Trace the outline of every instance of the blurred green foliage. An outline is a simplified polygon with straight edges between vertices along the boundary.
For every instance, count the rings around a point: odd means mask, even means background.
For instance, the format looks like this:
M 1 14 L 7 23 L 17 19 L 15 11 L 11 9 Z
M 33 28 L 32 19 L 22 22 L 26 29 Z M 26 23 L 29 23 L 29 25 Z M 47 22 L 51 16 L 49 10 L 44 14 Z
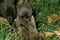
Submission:
M 0 21 L 0 40 L 19 40 L 19 37 L 16 31 L 13 27 L 6 23 L 4 23 Z
M 47 23 L 47 16 L 51 16 L 51 15 L 55 14 L 60 16 L 60 12 L 59 14 L 60 8 L 60 0 L 28 0 L 29 5 L 32 7 L 36 14 L 35 18 L 37 25 L 39 33 L 40 32 L 45 32 L 57 30 L 55 29 L 60 27 L 60 20 L 55 21 L 57 22 Z M 46 38 L 46 40 L 57 40 L 57 36 L 53 36 L 49 38 Z M 57 27 L 57 25 L 58 25 L 58 26 Z
M 58 40 L 58 39 L 57 35 L 53 35 L 52 37 L 47 37 L 46 40 Z
M 28 0 L 29 5 L 30 4 L 30 6 L 33 8 L 34 11 L 35 11 L 36 15 L 35 19 L 36 19 L 37 26 L 38 28 L 44 26 L 43 24 L 46 24 L 45 26 L 48 27 L 51 25 L 51 27 L 54 29 L 55 26 L 54 25 L 58 23 L 52 23 L 52 25 L 51 24 L 49 26 L 48 23 L 46 22 L 47 21 L 47 16 L 50 16 L 50 15 L 57 14 L 57 15 L 60 15 L 59 11 L 60 11 L 60 0 Z M 59 23 L 60 24 L 60 23 Z M 47 26 L 48 25 L 48 26 Z M 43 27 L 44 28 L 44 27 Z M 45 28 L 46 29 L 46 28 Z M 50 29 L 50 28 L 49 28 Z

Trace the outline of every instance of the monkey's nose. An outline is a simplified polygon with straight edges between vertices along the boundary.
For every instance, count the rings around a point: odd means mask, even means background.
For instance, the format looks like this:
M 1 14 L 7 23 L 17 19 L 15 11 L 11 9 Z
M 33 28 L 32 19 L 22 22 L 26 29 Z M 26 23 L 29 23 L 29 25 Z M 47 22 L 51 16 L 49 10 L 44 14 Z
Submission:
M 25 18 L 24 21 L 26 22 L 30 21 L 29 20 Z

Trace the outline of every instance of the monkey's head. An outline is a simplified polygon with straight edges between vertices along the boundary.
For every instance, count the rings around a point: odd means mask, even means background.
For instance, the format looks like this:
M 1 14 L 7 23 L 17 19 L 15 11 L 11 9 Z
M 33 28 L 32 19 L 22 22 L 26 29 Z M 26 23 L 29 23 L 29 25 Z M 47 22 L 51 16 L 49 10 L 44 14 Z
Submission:
M 31 19 L 32 13 L 32 8 L 26 5 L 21 5 L 17 7 L 17 12 L 20 19 L 21 20 L 25 22 L 27 22 Z

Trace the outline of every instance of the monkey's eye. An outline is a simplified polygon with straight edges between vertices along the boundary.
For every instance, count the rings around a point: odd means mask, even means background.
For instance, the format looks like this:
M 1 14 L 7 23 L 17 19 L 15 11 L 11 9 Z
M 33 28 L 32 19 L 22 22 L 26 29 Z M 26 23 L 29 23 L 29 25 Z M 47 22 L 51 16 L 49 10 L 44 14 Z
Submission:
M 29 16 L 21 16 L 21 18 L 29 18 Z
M 21 18 L 24 18 L 24 16 L 21 16 Z

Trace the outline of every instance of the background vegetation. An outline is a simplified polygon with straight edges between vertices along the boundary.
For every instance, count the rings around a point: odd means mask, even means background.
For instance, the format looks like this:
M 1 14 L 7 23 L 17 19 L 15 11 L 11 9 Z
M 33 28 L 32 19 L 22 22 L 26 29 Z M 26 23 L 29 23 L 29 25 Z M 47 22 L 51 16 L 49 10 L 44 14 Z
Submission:
M 36 15 L 35 18 L 38 29 L 39 32 L 43 32 L 45 34 L 45 36 L 51 36 L 51 34 L 55 34 L 53 32 L 57 30 L 59 31 L 60 28 L 60 0 L 30 0 L 28 1 L 29 3 L 32 7 L 35 12 Z M 58 40 L 58 39 L 54 39 L 57 38 L 57 36 L 51 37 L 52 38 L 48 37 L 48 38 L 46 37 L 47 39 L 46 40 Z M 54 37 L 56 37 L 54 38 Z M 59 28 L 59 29 L 58 29 Z M 58 34 L 57 35 L 58 35 Z
M 57 34 L 55 35 L 54 32 L 58 30 L 59 31 L 59 28 L 60 28 L 60 0 L 27 0 L 29 4 L 33 9 L 35 13 L 34 14 L 36 14 L 35 19 L 37 25 L 37 24 L 38 30 L 40 32 L 44 33 L 46 37 L 46 40 L 57 40 L 58 37 Z M 11 30 L 12 30 L 9 25 L 7 25 L 3 23 L 0 23 L 0 25 L 1 27 L 0 27 L 0 38 L 1 40 L 5 40 L 8 39 L 11 40 L 12 36 L 9 36 L 10 34 L 9 31 L 7 31 L 7 29 L 10 30 L 12 32 Z M 16 35 L 17 37 L 16 37 L 16 40 L 18 40 L 18 37 L 17 34 L 15 34 L 16 32 L 14 31 L 14 29 L 13 30 L 14 32 L 13 33 L 12 35 L 14 35 L 15 36 Z M 0 0 L 0 6 L 3 1 L 2 0 Z M 53 34 L 53 36 L 51 36 Z M 3 36 L 2 36 L 3 35 Z M 9 37 L 8 36 L 9 36 Z M 8 38 L 7 37 L 8 37 Z M 9 38 L 10 38 L 10 39 Z

